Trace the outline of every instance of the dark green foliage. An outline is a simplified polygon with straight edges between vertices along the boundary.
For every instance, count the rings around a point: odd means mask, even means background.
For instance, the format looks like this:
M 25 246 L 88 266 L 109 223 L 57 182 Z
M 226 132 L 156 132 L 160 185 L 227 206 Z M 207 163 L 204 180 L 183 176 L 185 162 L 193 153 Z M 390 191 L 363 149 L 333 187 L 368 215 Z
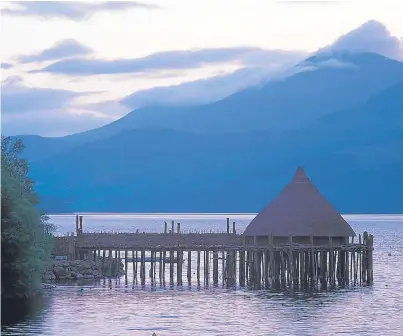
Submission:
M 37 196 L 33 189 L 33 182 L 27 177 L 28 169 L 28 163 L 19 157 L 23 149 L 23 143 L 19 140 L 13 140 L 2 136 L 1 151 L 1 233 L 2 299 L 30 297 L 35 294 L 40 287 L 41 277 L 52 249 L 52 225 L 48 223 L 48 218 L 40 213 L 35 206 L 38 202 Z

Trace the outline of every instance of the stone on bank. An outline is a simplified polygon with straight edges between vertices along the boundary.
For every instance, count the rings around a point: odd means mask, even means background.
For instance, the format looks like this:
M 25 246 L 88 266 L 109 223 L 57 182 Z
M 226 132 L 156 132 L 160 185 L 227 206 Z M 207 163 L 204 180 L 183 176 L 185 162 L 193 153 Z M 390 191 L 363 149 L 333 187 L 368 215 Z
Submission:
M 45 282 L 63 280 L 97 279 L 102 278 L 107 274 L 107 264 L 103 265 L 100 261 L 81 260 L 67 261 L 55 261 L 50 262 L 45 272 L 42 277 L 42 281 Z M 120 263 L 119 271 L 119 275 L 124 274 L 123 263 Z

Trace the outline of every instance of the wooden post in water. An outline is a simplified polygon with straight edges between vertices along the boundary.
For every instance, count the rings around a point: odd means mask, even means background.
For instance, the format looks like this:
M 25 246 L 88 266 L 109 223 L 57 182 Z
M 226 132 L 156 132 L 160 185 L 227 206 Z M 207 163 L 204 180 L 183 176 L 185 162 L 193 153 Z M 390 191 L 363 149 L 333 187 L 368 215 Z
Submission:
M 208 288 L 209 282 L 209 251 L 207 248 L 204 252 L 205 256 L 204 269 L 205 279 L 205 283 Z
M 137 280 L 137 270 L 135 264 L 136 266 L 137 261 L 135 261 L 137 258 L 137 254 L 135 257 L 135 253 L 133 249 L 132 251 L 132 256 L 133 272 L 133 279 L 136 280 Z
M 218 253 L 215 249 L 213 252 L 213 284 L 214 286 L 218 286 Z
M 174 251 L 172 250 L 169 251 L 170 255 L 170 285 L 173 286 L 174 284 L 174 279 L 173 281 L 174 277 Z
M 289 267 L 288 274 L 288 282 L 289 286 L 293 286 L 291 285 L 295 284 L 294 279 L 294 274 L 293 255 L 293 237 L 291 236 L 290 235 L 288 239 L 289 241 L 288 262 L 288 269 Z
M 228 249 L 227 252 L 227 259 L 225 264 L 226 272 L 227 288 L 231 287 L 232 285 L 232 264 L 233 266 L 232 257 L 232 251 Z
M 112 251 L 111 248 L 108 252 L 108 263 L 106 268 L 107 270 L 108 276 L 112 276 L 112 266 L 113 262 L 112 257 Z
M 226 262 L 226 258 L 227 258 L 225 250 L 222 250 L 222 285 L 224 286 L 226 282 L 227 276 Z
M 236 285 L 236 281 L 237 277 L 236 278 L 237 270 L 237 250 L 233 250 L 233 279 L 234 285 Z
M 119 250 L 115 250 L 115 276 L 118 276 L 120 268 L 120 252 Z
M 244 251 L 243 249 L 239 251 L 239 283 L 241 287 L 244 287 L 245 285 L 245 249 Z
M 141 250 L 141 260 L 140 271 L 141 285 L 144 286 L 145 284 L 145 250 L 143 247 Z
M 333 244 L 332 237 L 330 236 L 328 237 L 329 243 L 328 241 L 329 247 L 329 282 L 331 287 L 334 287 L 335 283 L 334 270 L 334 257 Z
M 149 276 L 151 279 L 152 284 L 153 282 L 155 262 L 154 252 L 152 249 L 150 252 L 150 267 Z
M 165 247 L 162 252 L 162 276 L 163 286 L 165 286 L 165 278 L 166 262 L 166 252 Z
M 127 279 L 128 269 L 128 252 L 129 251 L 125 250 L 125 265 L 124 263 L 125 267 L 125 276 Z
M 269 237 L 269 265 L 270 281 L 272 286 L 273 286 L 275 277 L 274 273 L 275 271 L 275 266 L 274 247 L 274 241 L 272 233 Z
M 163 261 L 162 250 L 160 250 L 159 253 L 159 276 L 160 286 L 162 283 L 162 278 L 163 270 L 162 272 L 163 266 Z
M 187 278 L 189 286 L 191 285 L 191 250 L 188 250 L 188 254 L 187 257 L 188 261 L 187 270 Z
M 177 251 L 177 284 L 178 286 L 182 286 L 182 275 L 183 257 L 183 251 Z
M 310 236 L 311 251 L 310 260 L 311 267 L 310 268 L 310 278 L 313 279 L 314 279 L 315 275 L 315 265 L 314 258 L 315 260 L 314 249 L 314 243 L 313 236 Z
M 200 254 L 200 250 L 198 250 L 197 253 L 197 278 L 198 286 L 200 286 L 200 258 L 201 260 Z
M 369 248 L 369 263 L 370 267 L 369 272 L 369 282 L 372 286 L 373 280 L 373 251 L 374 247 L 373 246 L 373 241 L 374 237 L 371 233 L 370 235 Z
M 360 287 L 362 284 L 362 253 L 362 246 L 361 234 L 359 234 L 359 242 L 360 248 L 359 253 L 359 257 L 357 256 L 359 259 L 358 258 L 359 272 L 359 279 Z

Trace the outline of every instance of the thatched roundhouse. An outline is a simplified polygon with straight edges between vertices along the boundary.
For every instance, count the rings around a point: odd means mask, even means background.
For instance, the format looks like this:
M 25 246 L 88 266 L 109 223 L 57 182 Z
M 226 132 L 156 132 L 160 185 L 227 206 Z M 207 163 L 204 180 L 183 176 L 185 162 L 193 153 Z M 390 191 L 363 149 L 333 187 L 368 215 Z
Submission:
M 355 236 L 355 232 L 335 208 L 324 198 L 306 175 L 302 167 L 299 167 L 291 181 L 285 187 L 251 222 L 245 230 L 243 234 L 245 238 L 245 244 L 249 244 L 268 245 L 268 237 L 272 237 L 274 244 L 288 243 L 291 235 L 293 243 L 310 244 L 312 240 L 314 245 L 324 245 L 329 243 L 331 237 L 332 244 L 336 245 L 347 243 L 349 237 Z

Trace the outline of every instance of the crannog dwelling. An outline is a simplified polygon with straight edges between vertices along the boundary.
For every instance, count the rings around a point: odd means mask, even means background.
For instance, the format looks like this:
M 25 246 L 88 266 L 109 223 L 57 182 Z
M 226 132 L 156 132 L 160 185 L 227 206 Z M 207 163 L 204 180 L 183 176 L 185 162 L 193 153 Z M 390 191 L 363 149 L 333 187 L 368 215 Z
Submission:
M 246 244 L 268 245 L 268 239 L 273 239 L 274 244 L 288 243 L 291 237 L 293 243 L 308 244 L 321 245 L 325 245 L 332 241 L 332 245 L 336 245 L 348 243 L 348 237 L 355 236 L 355 232 L 335 208 L 324 198 L 306 175 L 302 167 L 299 167 L 291 181 L 284 188 L 251 222 L 243 233 Z

